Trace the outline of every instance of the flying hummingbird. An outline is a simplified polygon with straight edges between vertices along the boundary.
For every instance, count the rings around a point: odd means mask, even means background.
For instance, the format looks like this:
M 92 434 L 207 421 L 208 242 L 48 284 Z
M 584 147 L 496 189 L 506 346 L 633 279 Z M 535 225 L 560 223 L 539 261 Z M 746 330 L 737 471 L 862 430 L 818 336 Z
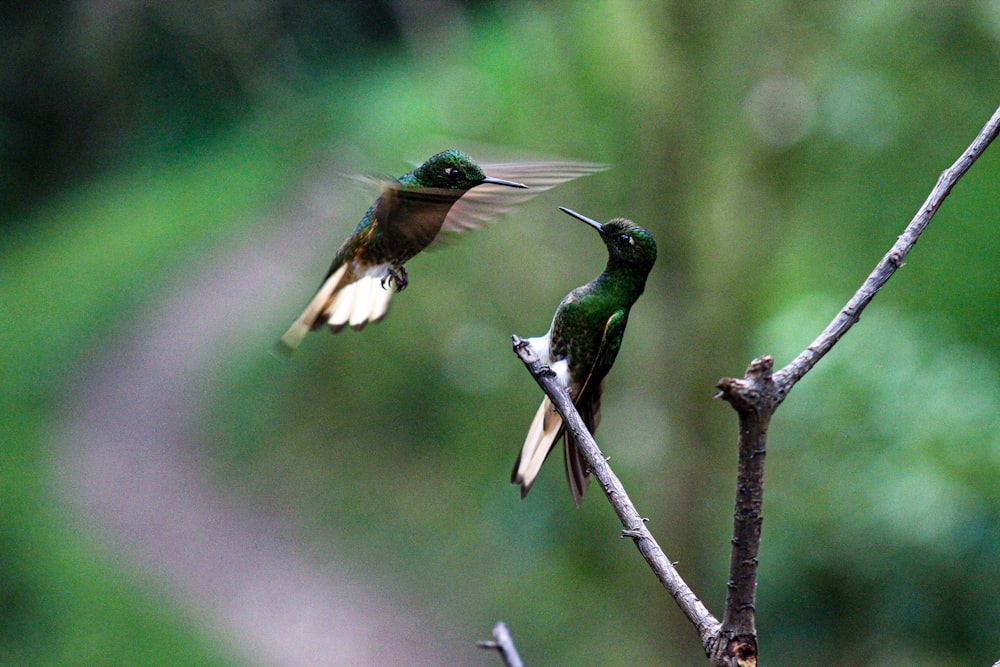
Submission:
M 467 155 L 457 150 L 447 150 L 434 155 L 414 170 L 384 184 L 381 193 L 337 252 L 320 287 L 304 311 L 274 346 L 275 352 L 284 357 L 291 355 L 309 331 L 327 324 L 333 334 L 348 326 L 359 331 L 369 322 L 377 322 L 385 316 L 393 291 L 403 291 L 409 282 L 404 263 L 447 233 L 456 233 L 482 226 L 518 204 L 565 181 L 607 169 L 606 165 L 583 162 L 526 162 L 489 165 L 490 176 Z M 519 181 L 507 180 L 498 176 L 518 177 Z
M 588 430 L 593 434 L 600 421 L 600 403 L 604 378 L 611 368 L 621 345 L 630 309 L 643 292 L 647 277 L 656 260 L 656 244 L 649 232 L 627 219 L 616 217 L 603 225 L 569 209 L 560 207 L 563 211 L 595 228 L 608 249 L 609 258 L 605 270 L 594 280 L 570 292 L 557 307 L 549 331 L 543 336 L 526 340 L 543 363 L 549 366 L 559 381 L 568 391 Z M 562 419 L 547 396 L 537 411 L 512 472 L 511 483 L 520 485 L 522 498 L 528 493 L 544 461 L 557 440 L 563 435 L 566 474 L 574 503 L 578 507 L 589 480 L 589 475 L 572 434 L 564 431 Z

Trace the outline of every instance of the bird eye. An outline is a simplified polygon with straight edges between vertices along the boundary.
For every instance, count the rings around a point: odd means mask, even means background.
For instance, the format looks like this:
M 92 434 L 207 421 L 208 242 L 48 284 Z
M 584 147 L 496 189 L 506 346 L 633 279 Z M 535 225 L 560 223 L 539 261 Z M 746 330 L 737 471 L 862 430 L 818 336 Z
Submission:
M 623 233 L 618 236 L 620 242 L 630 244 L 628 245 L 634 246 L 634 240 L 630 234 L 626 233 Z
M 458 169 L 453 167 L 449 167 L 444 170 L 445 175 L 452 181 L 458 181 L 462 176 L 462 172 Z

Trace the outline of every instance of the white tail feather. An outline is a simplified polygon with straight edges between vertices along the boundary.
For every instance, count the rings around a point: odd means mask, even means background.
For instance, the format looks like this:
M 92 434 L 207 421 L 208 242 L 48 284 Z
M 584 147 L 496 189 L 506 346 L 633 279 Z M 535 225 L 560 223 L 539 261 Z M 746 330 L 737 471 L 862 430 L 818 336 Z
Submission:
M 374 323 L 379 321 L 385 317 L 388 309 L 388 305 L 394 290 L 382 288 L 380 283 L 374 291 L 374 301 L 369 320 Z
M 357 329 L 367 324 L 371 309 L 371 304 L 373 297 L 373 289 L 378 287 L 373 280 L 367 279 L 355 283 L 355 292 L 353 308 L 350 313 L 348 322 L 352 329 Z
M 522 485 L 522 497 L 527 493 L 533 483 L 559 435 L 562 431 L 562 418 L 555 410 L 551 401 L 546 397 L 542 402 L 532 422 L 522 448 L 517 467 L 512 479 L 512 483 Z
M 367 323 L 380 321 L 386 314 L 393 291 L 382 286 L 380 279 L 372 276 L 365 276 L 357 281 L 346 286 L 336 294 L 327 312 L 329 313 L 328 323 L 332 331 L 337 332 L 347 325 L 356 330 L 362 329 Z
M 358 283 L 357 282 L 346 285 L 334 295 L 333 299 L 324 313 L 327 318 L 327 323 L 332 332 L 336 333 L 340 331 L 350 318 L 354 308 L 354 304 L 356 299 Z

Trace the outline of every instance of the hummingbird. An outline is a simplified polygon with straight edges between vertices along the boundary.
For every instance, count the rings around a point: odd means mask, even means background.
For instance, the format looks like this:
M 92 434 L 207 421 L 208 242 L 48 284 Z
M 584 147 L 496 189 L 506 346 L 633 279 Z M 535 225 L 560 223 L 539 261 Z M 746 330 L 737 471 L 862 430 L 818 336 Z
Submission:
M 600 403 L 605 377 L 610 370 L 620 349 L 630 310 L 644 290 L 646 279 L 656 260 L 656 245 L 651 233 L 626 218 L 616 218 L 602 224 L 565 207 L 559 207 L 563 212 L 586 223 L 597 231 L 608 250 L 608 264 L 600 275 L 588 283 L 571 291 L 559 304 L 547 334 L 525 340 L 544 364 L 549 366 L 562 386 L 567 389 L 589 432 L 593 434 L 600 421 Z M 511 484 L 520 485 L 522 499 L 526 496 L 556 441 L 563 437 L 566 475 L 574 503 L 578 507 L 589 480 L 589 473 L 579 453 L 576 441 L 569 432 L 564 432 L 563 421 L 547 396 L 542 402 L 531 424 L 511 476 Z
M 333 334 L 347 326 L 360 331 L 367 323 L 380 321 L 386 314 L 393 291 L 403 291 L 409 282 L 404 263 L 448 233 L 457 233 L 482 226 L 518 204 L 565 181 L 607 169 L 606 165 L 584 162 L 526 162 L 489 165 L 490 176 L 471 158 L 459 150 L 446 150 L 432 156 L 415 169 L 382 185 L 381 193 L 337 252 L 323 281 L 306 308 L 274 346 L 274 351 L 281 357 L 290 357 L 308 332 L 326 324 Z M 520 177 L 518 181 L 504 179 L 497 176 Z

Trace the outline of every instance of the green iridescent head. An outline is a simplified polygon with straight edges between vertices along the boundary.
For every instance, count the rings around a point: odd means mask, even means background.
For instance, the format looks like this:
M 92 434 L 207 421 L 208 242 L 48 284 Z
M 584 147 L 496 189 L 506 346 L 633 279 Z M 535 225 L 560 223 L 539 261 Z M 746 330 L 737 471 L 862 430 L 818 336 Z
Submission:
M 562 211 L 590 225 L 600 234 L 609 251 L 609 258 L 612 263 L 628 266 L 648 273 L 655 262 L 657 254 L 656 242 L 648 231 L 626 218 L 616 218 L 602 224 L 567 208 L 559 207 Z
M 452 149 L 435 154 L 414 170 L 413 175 L 421 185 L 431 188 L 462 190 L 467 190 L 482 184 L 488 183 L 526 189 L 525 185 L 486 176 L 480 166 L 467 155 L 460 151 Z

